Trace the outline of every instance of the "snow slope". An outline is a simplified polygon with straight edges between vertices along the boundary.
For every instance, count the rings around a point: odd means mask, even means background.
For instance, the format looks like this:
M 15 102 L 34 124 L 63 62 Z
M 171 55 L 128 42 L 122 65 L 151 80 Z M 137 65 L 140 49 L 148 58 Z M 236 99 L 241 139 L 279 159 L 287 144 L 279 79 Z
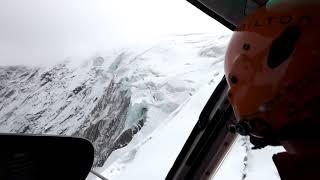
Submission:
M 212 177 L 212 180 L 230 180 L 228 179 L 237 180 L 235 179 L 242 180 L 280 180 L 277 170 L 272 161 L 272 155 L 285 150 L 281 147 L 267 147 L 263 149 L 255 150 L 251 150 L 252 145 L 250 143 L 248 137 L 238 137 L 223 163 L 221 165 L 214 177 Z
M 121 153 L 122 155 L 101 174 L 110 179 L 124 180 L 129 178 L 132 179 L 164 179 L 174 162 L 197 121 L 203 107 L 223 75 L 223 62 L 221 62 L 216 65 L 216 72 L 219 72 L 219 75 L 215 76 L 213 80 L 207 83 L 193 96 L 188 99 L 174 115 L 165 120 L 167 122 L 159 127 L 150 135 L 141 139 L 139 139 L 137 144 L 125 153 Z M 137 136 L 134 138 L 141 138 Z

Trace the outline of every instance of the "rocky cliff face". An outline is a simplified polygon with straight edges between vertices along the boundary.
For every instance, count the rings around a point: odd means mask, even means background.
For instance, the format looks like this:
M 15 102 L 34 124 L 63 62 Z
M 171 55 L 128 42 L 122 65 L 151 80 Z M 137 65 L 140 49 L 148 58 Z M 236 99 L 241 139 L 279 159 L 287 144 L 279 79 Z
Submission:
M 0 67 L 0 132 L 39 134 L 70 135 L 83 137 L 89 139 L 95 147 L 95 166 L 102 166 L 112 152 L 127 145 L 140 130 L 145 128 L 144 133 L 150 133 L 163 122 L 166 117 L 191 96 L 203 83 L 209 83 L 215 74 L 213 65 L 223 60 L 223 51 L 228 37 L 219 37 L 203 34 L 198 35 L 176 36 L 152 46 L 128 49 L 123 51 L 111 51 L 102 55 L 93 56 L 74 66 L 73 59 L 63 62 L 52 67 L 32 67 L 20 66 Z
M 124 128 L 126 120 L 128 114 L 128 110 L 130 103 L 130 95 L 128 94 L 128 90 L 121 90 L 121 83 L 116 83 L 112 80 L 103 94 L 101 98 L 80 127 L 78 131 L 74 133 L 75 136 L 79 136 L 84 137 L 93 142 L 96 152 L 95 156 L 97 160 L 94 165 L 102 166 L 106 159 L 114 149 L 114 147 L 120 146 L 115 141 L 116 139 Z

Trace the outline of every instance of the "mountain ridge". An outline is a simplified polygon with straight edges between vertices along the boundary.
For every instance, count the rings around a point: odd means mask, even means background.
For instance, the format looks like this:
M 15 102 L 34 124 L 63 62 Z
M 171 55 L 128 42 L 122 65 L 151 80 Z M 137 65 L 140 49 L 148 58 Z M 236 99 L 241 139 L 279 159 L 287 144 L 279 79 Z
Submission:
M 142 128 L 148 128 L 147 132 L 151 132 L 172 112 L 182 103 L 191 96 L 204 84 L 210 82 L 215 75 L 214 64 L 223 61 L 223 53 L 229 36 L 217 36 L 205 34 L 174 36 L 154 45 L 133 48 L 120 51 L 113 51 L 103 55 L 97 55 L 85 61 L 79 65 L 74 65 L 69 59 L 51 67 L 12 66 L 0 67 L 0 132 L 39 134 L 52 134 L 80 136 L 89 139 L 95 147 L 95 159 L 94 166 L 102 166 L 111 153 L 116 149 L 125 147 Z M 220 38 L 219 42 L 211 40 Z

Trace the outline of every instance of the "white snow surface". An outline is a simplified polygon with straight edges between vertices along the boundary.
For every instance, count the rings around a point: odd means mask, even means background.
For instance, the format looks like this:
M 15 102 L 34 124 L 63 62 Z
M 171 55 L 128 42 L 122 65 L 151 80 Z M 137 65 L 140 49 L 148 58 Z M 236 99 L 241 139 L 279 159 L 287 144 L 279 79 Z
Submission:
M 146 137 L 140 136 L 136 136 L 137 144 L 136 144 L 126 152 L 113 152 L 121 154 L 116 161 L 111 164 L 108 168 L 101 173 L 109 179 L 125 180 L 126 179 L 164 179 L 174 162 L 197 121 L 201 111 L 214 89 L 221 79 L 223 74 L 222 72 L 223 64 L 222 62 L 216 65 L 217 71 L 220 72 L 212 81 L 202 87 L 195 95 L 191 97 L 174 113 L 175 115 L 169 117 L 150 135 Z M 142 129 L 141 133 L 143 133 Z
M 249 137 L 237 137 L 235 142 L 216 173 L 211 179 L 212 180 L 273 180 L 280 180 L 277 170 L 272 160 L 272 155 L 285 150 L 281 147 L 266 147 L 262 149 L 256 150 L 251 150 L 252 146 L 249 142 Z

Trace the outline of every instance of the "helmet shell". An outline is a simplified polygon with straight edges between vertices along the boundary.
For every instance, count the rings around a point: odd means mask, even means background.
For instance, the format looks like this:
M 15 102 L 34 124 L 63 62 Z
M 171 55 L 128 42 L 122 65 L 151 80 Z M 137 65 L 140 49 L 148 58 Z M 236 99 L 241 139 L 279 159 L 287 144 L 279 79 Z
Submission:
M 237 118 L 240 120 L 261 119 L 268 124 L 276 131 L 290 124 L 299 124 L 306 120 L 316 120 L 315 115 L 319 114 L 320 96 L 320 88 L 319 84 L 320 72 L 320 36 L 320 4 L 316 2 L 300 3 L 291 3 L 283 2 L 270 6 L 266 6 L 259 9 L 254 13 L 246 18 L 237 28 L 232 37 L 227 50 L 225 60 L 225 72 L 229 88 L 229 97 Z

